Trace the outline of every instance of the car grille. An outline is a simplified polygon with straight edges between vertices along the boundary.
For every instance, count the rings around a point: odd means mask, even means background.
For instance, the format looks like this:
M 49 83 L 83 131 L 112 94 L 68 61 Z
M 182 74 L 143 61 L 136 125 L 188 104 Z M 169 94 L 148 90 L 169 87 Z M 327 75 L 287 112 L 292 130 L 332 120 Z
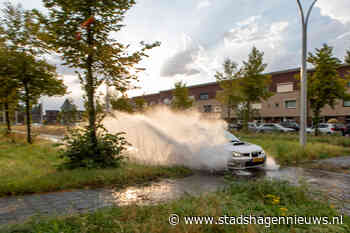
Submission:
M 253 157 L 258 157 L 261 153 L 262 152 L 252 152 L 252 157 L 255 158 Z
M 256 162 L 249 161 L 245 163 L 245 166 L 248 167 L 260 165 L 265 163 L 265 159 L 264 161 Z
M 247 157 L 251 156 L 250 155 L 250 153 L 243 153 L 242 156 Z

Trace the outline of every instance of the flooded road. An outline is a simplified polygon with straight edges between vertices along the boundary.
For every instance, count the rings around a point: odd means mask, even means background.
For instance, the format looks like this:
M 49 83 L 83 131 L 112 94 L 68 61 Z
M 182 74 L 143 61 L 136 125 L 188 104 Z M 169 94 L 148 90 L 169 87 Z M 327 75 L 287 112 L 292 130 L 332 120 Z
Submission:
M 22 222 L 30 217 L 37 215 L 64 215 L 78 213 L 82 213 L 94 211 L 100 208 L 111 206 L 121 206 L 133 204 L 142 205 L 149 205 L 161 203 L 177 199 L 189 195 L 194 196 L 223 189 L 229 184 L 222 175 L 214 175 L 203 172 L 197 172 L 192 176 L 180 179 L 165 179 L 146 186 L 139 186 L 129 187 L 123 190 L 107 189 L 81 190 L 72 190 L 72 191 L 19 196 L 0 198 L 0 226 L 10 223 Z M 323 192 L 325 197 L 339 209 L 343 213 L 350 216 L 350 175 L 346 174 L 330 172 L 317 169 L 311 169 L 296 167 L 289 167 L 281 168 L 271 160 L 268 160 L 266 169 L 258 169 L 243 171 L 237 171 L 232 174 L 236 178 L 249 180 L 250 179 L 275 179 L 288 181 L 295 186 L 304 183 L 309 184 L 313 190 Z M 61 138 L 53 138 L 49 135 L 41 135 L 48 139 L 57 141 Z
M 178 179 L 165 179 L 161 181 L 153 183 L 147 186 L 136 186 L 127 188 L 122 190 L 106 189 L 84 190 L 75 190 L 67 192 L 62 192 L 43 194 L 37 194 L 21 196 L 0 198 L 0 225 L 11 223 L 22 222 L 32 216 L 38 215 L 62 215 L 94 211 L 102 207 L 117 206 L 121 206 L 133 204 L 142 205 L 151 205 L 165 202 L 173 200 L 189 195 L 194 196 L 223 189 L 228 185 L 223 176 L 207 174 L 201 172 L 186 178 Z M 247 179 L 255 178 L 260 179 L 276 179 L 285 180 L 297 185 L 303 182 L 310 184 L 316 190 L 323 191 L 330 201 L 336 205 L 342 213 L 350 216 L 350 175 L 292 167 L 271 170 L 251 170 L 232 175 L 238 178 Z

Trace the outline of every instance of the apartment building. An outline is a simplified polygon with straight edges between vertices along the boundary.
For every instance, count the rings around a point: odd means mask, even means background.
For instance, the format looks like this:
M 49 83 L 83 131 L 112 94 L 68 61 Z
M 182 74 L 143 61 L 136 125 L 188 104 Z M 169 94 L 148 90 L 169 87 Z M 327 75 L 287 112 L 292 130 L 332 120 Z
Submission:
M 252 107 L 258 110 L 259 116 L 255 119 L 264 122 L 278 122 L 290 120 L 299 122 L 300 110 L 300 96 L 299 83 L 295 76 L 300 73 L 300 68 L 296 69 L 293 69 L 269 73 L 272 77 L 272 81 L 268 89 L 275 94 L 265 102 L 253 104 Z M 236 121 L 237 118 L 234 112 L 230 112 L 230 119 L 228 119 L 228 110 L 216 100 L 216 93 L 221 90 L 217 82 L 212 82 L 210 83 L 188 86 L 190 95 L 195 101 L 194 107 L 204 114 L 207 118 L 221 118 L 232 121 Z M 350 122 L 350 101 L 339 100 L 333 110 L 330 106 L 326 106 L 321 113 L 322 121 L 327 121 L 332 118 L 338 119 L 341 122 Z M 155 94 L 145 95 L 143 97 L 149 105 L 165 104 L 170 106 L 172 98 L 172 90 L 166 90 Z M 339 68 L 339 73 L 342 77 L 346 74 L 350 72 L 350 65 L 345 65 Z M 308 113 L 308 120 L 311 125 L 312 113 L 309 108 Z M 350 82 L 348 86 L 350 93 Z M 309 73 L 313 73 L 311 69 Z

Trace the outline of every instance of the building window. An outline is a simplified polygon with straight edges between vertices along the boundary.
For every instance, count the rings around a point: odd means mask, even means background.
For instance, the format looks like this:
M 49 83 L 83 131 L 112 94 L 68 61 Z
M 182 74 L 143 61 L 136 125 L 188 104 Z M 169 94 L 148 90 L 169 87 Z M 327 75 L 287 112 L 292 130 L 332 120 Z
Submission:
M 285 101 L 285 107 L 288 108 L 296 108 L 296 100 L 289 100 Z
M 275 107 L 278 108 L 279 108 L 279 103 L 275 103 Z
M 209 97 L 208 93 L 201 93 L 199 97 L 200 100 L 208 100 L 209 98 Z
M 293 91 L 293 83 L 279 83 L 281 84 L 277 84 L 277 91 L 278 93 L 291 92 Z
M 344 100 L 343 105 L 345 107 L 350 107 L 350 100 Z
M 204 112 L 208 113 L 211 112 L 212 112 L 212 105 L 204 105 Z

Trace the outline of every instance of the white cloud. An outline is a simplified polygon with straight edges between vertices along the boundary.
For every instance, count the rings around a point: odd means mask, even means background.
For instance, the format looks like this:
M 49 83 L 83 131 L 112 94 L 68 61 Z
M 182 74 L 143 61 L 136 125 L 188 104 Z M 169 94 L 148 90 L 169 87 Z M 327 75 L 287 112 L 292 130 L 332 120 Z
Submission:
M 254 44 L 263 42 L 265 44 L 269 44 L 271 48 L 276 48 L 279 42 L 283 40 L 282 34 L 285 32 L 288 27 L 289 23 L 285 21 L 277 22 L 272 23 L 271 25 L 261 20 L 261 16 L 253 16 L 245 20 L 237 23 L 236 22 L 236 26 L 226 33 L 225 32 L 224 42 L 227 47 L 234 46 L 245 46 L 248 44 Z
M 206 8 L 211 6 L 211 2 L 208 0 L 202 0 L 204 1 L 200 1 L 197 6 L 197 10 L 199 10 L 203 8 Z
M 350 8 L 350 1 L 348 0 L 331 0 L 333 1 L 327 0 L 319 0 L 316 5 L 318 7 L 321 9 L 321 14 L 324 15 L 329 16 L 334 19 L 338 20 L 343 23 L 349 23 L 350 21 L 350 16 L 349 12 Z

